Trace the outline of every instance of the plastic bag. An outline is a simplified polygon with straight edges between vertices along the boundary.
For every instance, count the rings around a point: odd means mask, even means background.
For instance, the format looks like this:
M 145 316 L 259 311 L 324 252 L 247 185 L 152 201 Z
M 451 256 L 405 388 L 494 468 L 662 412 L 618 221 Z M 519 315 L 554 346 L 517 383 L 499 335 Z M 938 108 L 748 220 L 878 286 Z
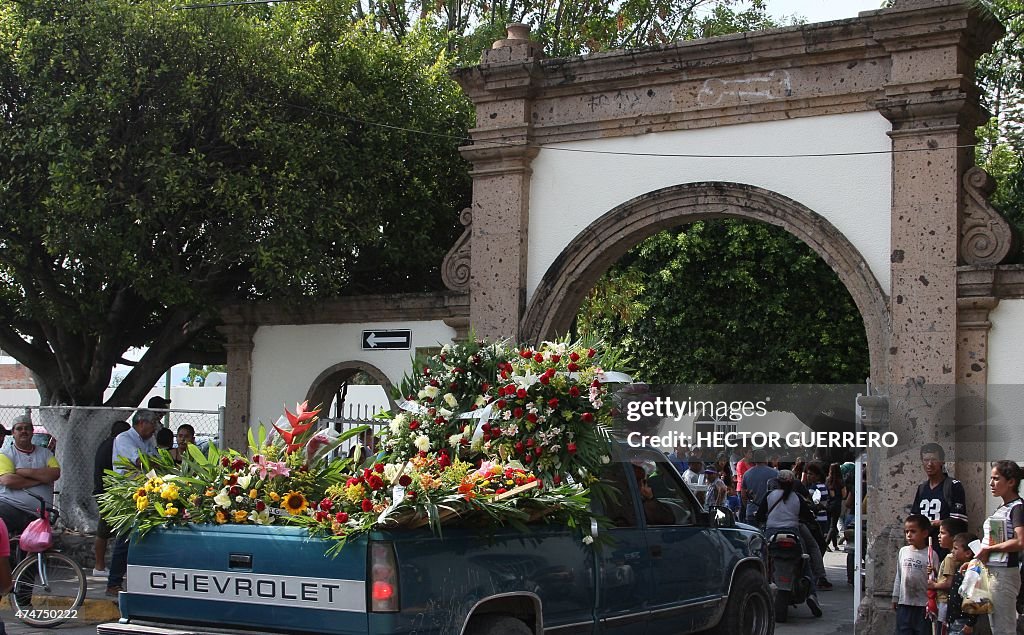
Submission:
M 986 566 L 977 560 L 972 560 L 969 564 L 964 576 L 964 580 L 960 587 L 960 594 L 963 599 L 962 611 L 967 614 L 975 615 L 990 614 L 993 610 L 989 571 Z
M 43 552 L 50 548 L 53 543 L 53 537 L 52 528 L 48 519 L 44 517 L 35 520 L 28 524 L 20 535 L 19 545 L 22 550 L 31 553 Z

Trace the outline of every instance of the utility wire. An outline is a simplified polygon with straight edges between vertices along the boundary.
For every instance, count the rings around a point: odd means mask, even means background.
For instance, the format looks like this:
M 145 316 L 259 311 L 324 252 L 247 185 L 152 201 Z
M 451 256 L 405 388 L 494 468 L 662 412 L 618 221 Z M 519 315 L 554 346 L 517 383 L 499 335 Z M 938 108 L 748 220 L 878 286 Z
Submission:
M 822 153 L 756 154 L 715 154 L 638 152 L 571 148 L 547 145 L 525 144 L 496 140 L 481 140 L 466 136 L 426 131 L 388 124 L 363 120 L 338 113 L 330 113 L 287 102 L 286 106 L 311 113 L 335 117 L 362 125 L 426 136 L 463 142 L 478 146 L 494 146 L 542 149 L 546 150 L 587 154 L 660 158 L 741 159 L 823 158 L 830 157 L 863 156 L 976 148 L 976 144 L 971 144 L 915 148 L 844 152 Z
M 303 0 L 236 0 L 238 1 L 204 4 L 199 4 L 177 5 L 172 8 L 178 10 L 213 8 L 251 5 L 270 4 L 290 2 L 297 2 Z

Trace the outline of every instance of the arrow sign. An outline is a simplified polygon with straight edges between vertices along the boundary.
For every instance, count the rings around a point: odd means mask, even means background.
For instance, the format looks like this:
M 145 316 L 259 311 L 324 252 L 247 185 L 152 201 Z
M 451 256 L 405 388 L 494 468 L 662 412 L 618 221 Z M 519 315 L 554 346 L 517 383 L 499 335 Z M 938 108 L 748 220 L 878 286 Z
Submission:
M 362 349 L 367 350 L 407 350 L 411 348 L 411 330 L 401 329 L 394 330 L 371 330 L 362 332 Z

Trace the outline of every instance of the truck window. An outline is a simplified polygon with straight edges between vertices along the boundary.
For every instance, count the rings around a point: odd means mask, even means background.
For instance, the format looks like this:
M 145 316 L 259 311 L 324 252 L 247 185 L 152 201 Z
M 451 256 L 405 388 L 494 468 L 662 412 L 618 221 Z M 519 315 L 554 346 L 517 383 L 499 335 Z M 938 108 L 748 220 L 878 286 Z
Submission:
M 615 527 L 637 527 L 637 521 L 630 488 L 625 469 L 627 464 L 620 462 L 614 461 L 603 468 L 599 476 L 601 480 L 617 491 L 600 497 L 595 496 L 591 503 L 594 511 L 609 518 Z
M 666 509 L 671 512 L 672 522 L 668 522 L 668 514 L 660 513 L 648 518 L 648 524 L 657 525 L 693 525 L 697 519 L 692 498 L 682 491 L 685 486 L 678 476 L 675 471 L 661 454 L 653 452 L 642 452 L 633 457 L 635 464 L 639 462 L 647 473 L 647 483 L 654 495 L 655 500 L 659 503 L 658 508 L 663 511 Z

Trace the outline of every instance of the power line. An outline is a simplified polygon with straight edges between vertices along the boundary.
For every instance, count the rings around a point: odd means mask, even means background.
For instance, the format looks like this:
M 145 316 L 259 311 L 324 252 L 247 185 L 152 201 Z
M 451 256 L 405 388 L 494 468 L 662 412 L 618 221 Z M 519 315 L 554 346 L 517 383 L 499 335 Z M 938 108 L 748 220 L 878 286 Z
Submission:
M 420 130 L 382 123 L 363 120 L 338 113 L 331 113 L 291 103 L 284 105 L 312 113 L 336 117 L 358 124 L 414 134 L 463 142 L 478 146 L 486 145 L 507 147 L 530 148 L 573 153 L 658 158 L 734 159 L 775 159 L 798 158 L 816 158 L 881 155 L 891 154 L 966 149 L 973 149 L 979 144 L 971 144 L 915 148 L 823 153 L 753 154 L 716 154 L 639 152 L 570 148 L 547 145 L 525 144 L 496 140 L 481 140 L 466 136 Z
M 172 8 L 178 10 L 213 8 L 251 5 L 272 4 L 290 2 L 297 2 L 303 0 L 236 0 L 238 1 L 204 4 L 177 5 Z

